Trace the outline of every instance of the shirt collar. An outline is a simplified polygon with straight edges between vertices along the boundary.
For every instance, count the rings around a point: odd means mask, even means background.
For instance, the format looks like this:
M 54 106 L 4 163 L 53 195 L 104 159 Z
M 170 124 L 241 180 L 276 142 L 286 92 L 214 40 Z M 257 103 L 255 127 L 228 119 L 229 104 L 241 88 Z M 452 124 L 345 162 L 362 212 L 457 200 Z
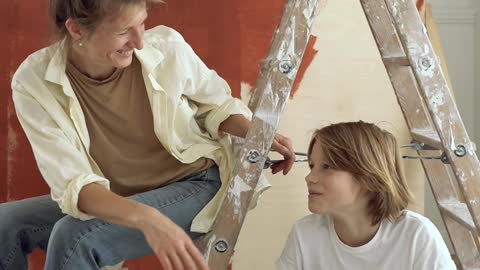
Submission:
M 159 50 L 155 48 L 151 45 L 145 42 L 144 48 L 140 50 L 135 49 L 134 51 L 137 58 L 141 63 L 143 68 L 148 72 L 148 74 L 152 73 L 154 70 L 161 62 L 164 58 L 164 56 Z
M 68 96 L 73 97 L 74 95 L 73 89 L 69 86 L 68 79 L 65 72 L 66 66 L 67 56 L 66 39 L 63 40 L 54 44 L 51 48 L 53 55 L 49 63 L 45 74 L 44 79 L 53 83 L 61 85 L 65 94 Z

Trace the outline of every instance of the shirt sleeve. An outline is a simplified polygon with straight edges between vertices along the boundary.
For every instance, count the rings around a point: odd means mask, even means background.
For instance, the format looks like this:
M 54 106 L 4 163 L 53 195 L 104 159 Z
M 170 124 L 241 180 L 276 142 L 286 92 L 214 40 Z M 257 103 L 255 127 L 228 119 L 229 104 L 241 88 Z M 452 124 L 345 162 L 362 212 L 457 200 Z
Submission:
M 429 269 L 434 270 L 455 270 L 457 269 L 452 259 L 448 249 L 440 233 L 434 224 L 430 220 L 426 219 L 421 228 L 419 228 L 417 238 L 415 242 L 415 247 L 416 253 L 413 270 L 420 270 Z
M 78 219 L 85 220 L 93 218 L 79 210 L 77 205 L 79 193 L 83 186 L 92 183 L 99 183 L 109 190 L 109 181 L 93 172 L 87 156 L 78 148 L 83 146 L 74 144 L 59 127 L 49 114 L 40 103 L 27 91 L 22 86 L 18 81 L 12 81 L 12 94 L 18 119 L 30 143 L 39 169 L 44 179 L 50 188 L 52 199 L 57 202 L 63 213 L 67 214 Z
M 301 253 L 299 240 L 296 229 L 296 226 L 294 226 L 291 231 L 287 239 L 286 243 L 282 252 L 280 256 L 276 262 L 276 270 L 299 270 L 303 269 Z
M 196 103 L 198 107 L 197 116 L 197 121 L 200 122 L 213 138 L 219 138 L 219 127 L 221 123 L 231 115 L 238 114 L 244 115 L 247 119 L 251 119 L 252 114 L 248 107 L 239 99 L 232 97 L 230 88 L 226 81 L 219 76 L 214 70 L 209 69 L 195 53 L 191 47 L 186 42 L 181 41 L 177 48 L 179 54 L 185 68 L 186 81 L 184 94 L 191 100 Z

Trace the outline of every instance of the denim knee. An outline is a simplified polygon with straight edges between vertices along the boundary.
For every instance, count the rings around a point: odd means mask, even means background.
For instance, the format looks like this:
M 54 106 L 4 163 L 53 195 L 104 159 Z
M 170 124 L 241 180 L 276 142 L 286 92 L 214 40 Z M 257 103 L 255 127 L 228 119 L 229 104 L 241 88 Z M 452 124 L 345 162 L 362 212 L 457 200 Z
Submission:
M 94 240 L 94 236 L 99 228 L 107 223 L 97 219 L 86 221 L 82 221 L 72 217 L 66 216 L 58 221 L 53 228 L 50 238 L 47 255 L 47 261 L 45 269 L 54 269 L 49 266 L 55 266 L 55 269 L 97 269 L 100 264 L 102 264 L 100 256 L 96 251 L 103 250 L 108 247 L 108 243 L 102 243 Z
M 2 234 L 6 231 L 10 231 L 19 227 L 18 225 L 25 219 L 24 214 L 20 212 L 22 211 L 17 211 L 14 203 L 4 203 L 0 204 L 0 232 L 2 232 Z

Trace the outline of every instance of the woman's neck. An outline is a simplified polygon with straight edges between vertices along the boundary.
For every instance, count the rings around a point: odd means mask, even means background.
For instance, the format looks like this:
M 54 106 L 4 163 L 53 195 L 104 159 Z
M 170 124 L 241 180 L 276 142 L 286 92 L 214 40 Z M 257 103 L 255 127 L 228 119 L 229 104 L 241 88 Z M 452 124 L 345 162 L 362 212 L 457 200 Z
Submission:
M 349 246 L 354 247 L 358 247 L 367 244 L 376 234 L 380 226 L 380 222 L 379 224 L 372 225 L 372 221 L 371 217 L 367 214 L 359 214 L 349 213 L 349 215 L 344 215 L 340 216 L 336 215 L 332 215 L 333 219 L 334 227 L 335 231 L 342 242 Z
M 77 50 L 73 45 L 68 51 L 68 61 L 76 67 L 80 72 L 89 77 L 96 80 L 102 80 L 108 78 L 116 69 L 112 67 L 107 67 L 95 64 L 94 60 L 90 59 L 88 55 L 84 55 Z

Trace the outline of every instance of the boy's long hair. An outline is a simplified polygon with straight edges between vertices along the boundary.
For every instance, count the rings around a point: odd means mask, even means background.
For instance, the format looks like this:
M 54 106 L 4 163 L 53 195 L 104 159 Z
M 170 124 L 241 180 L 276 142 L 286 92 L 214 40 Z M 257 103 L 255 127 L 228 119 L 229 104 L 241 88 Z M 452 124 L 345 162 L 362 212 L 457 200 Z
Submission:
M 333 124 L 315 131 L 308 149 L 309 160 L 314 145 L 318 144 L 324 153 L 326 161 L 335 169 L 349 172 L 356 178 L 369 193 L 368 213 L 372 218 L 372 224 L 379 224 L 384 218 L 394 219 L 398 217 L 401 211 L 405 209 L 412 198 L 404 174 L 399 148 L 395 137 L 390 133 L 372 124 L 359 121 Z

